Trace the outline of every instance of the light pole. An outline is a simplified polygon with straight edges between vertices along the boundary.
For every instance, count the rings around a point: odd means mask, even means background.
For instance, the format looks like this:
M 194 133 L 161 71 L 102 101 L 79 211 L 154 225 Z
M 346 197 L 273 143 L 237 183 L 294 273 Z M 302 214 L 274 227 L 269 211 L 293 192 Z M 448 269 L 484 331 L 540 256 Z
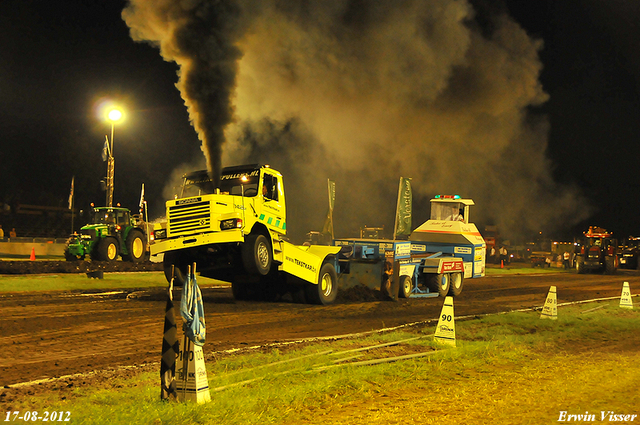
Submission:
M 109 148 L 108 153 L 107 172 L 106 183 L 107 188 L 106 192 L 106 207 L 113 207 L 114 174 L 114 166 L 115 168 L 113 152 L 115 123 L 122 118 L 122 112 L 117 109 L 111 109 L 108 113 L 107 117 L 111 122 L 111 140 L 107 142 Z

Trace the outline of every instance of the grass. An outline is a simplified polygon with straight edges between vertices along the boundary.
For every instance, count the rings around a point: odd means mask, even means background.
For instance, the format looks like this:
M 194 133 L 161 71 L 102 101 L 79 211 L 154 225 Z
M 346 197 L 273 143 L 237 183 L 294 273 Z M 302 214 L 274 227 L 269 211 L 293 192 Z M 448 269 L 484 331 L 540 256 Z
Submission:
M 88 279 L 85 273 L 69 274 L 25 275 L 6 275 L 0 276 L 0 292 L 60 291 L 81 290 L 99 290 L 133 288 L 166 287 L 167 284 L 163 272 L 138 272 L 134 273 L 104 273 L 104 279 Z M 198 276 L 198 285 L 203 286 L 219 284 L 219 281 Z
M 614 411 L 618 414 L 640 414 L 637 384 L 640 380 L 640 366 L 637 361 L 640 344 L 640 313 L 636 310 L 620 309 L 616 302 L 603 302 L 600 309 L 588 311 L 593 305 L 578 305 L 560 308 L 557 320 L 541 320 L 536 312 L 502 314 L 456 323 L 457 348 L 444 349 L 435 345 L 431 337 L 434 327 L 310 345 L 287 351 L 276 350 L 230 355 L 219 355 L 206 361 L 210 389 L 230 386 L 220 391 L 211 391 L 212 401 L 203 405 L 159 401 L 159 371 L 140 373 L 66 391 L 50 391 L 15 400 L 6 410 L 70 411 L 73 424 L 297 424 L 481 424 L 509 423 L 528 424 L 557 423 L 560 413 L 575 414 L 594 413 L 600 421 L 600 411 Z M 343 365 L 320 370 L 317 366 L 331 366 L 333 360 L 348 357 L 354 353 L 334 353 L 416 336 L 423 337 L 392 346 L 361 352 L 359 360 L 439 350 L 427 357 L 370 366 Z M 243 385 L 228 385 L 254 379 Z

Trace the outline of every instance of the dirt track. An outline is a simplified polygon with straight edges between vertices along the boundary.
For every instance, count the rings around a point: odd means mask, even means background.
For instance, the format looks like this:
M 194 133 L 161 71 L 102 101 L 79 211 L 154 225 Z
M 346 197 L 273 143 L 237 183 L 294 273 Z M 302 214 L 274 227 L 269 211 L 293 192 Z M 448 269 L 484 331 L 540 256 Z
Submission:
M 3 294 L 0 298 L 0 343 L 3 348 L 0 352 L 1 384 L 6 385 L 46 378 L 123 366 L 159 362 L 166 297 L 161 289 L 147 291 L 118 291 L 108 294 L 83 294 L 79 292 L 53 293 Z M 285 302 L 272 303 L 234 300 L 230 288 L 203 288 L 207 329 L 206 354 L 211 355 L 222 350 L 298 340 L 304 338 L 328 336 L 368 331 L 437 319 L 442 305 L 442 298 L 400 300 L 396 302 L 372 300 L 360 301 L 345 301 L 325 307 Z M 455 299 L 455 317 L 542 306 L 550 285 L 558 286 L 558 303 L 606 297 L 619 297 L 623 281 L 629 281 L 632 288 L 640 287 L 640 276 L 634 271 L 611 276 L 566 273 L 488 277 L 466 281 L 463 293 Z M 181 291 L 175 290 L 176 306 Z M 165 279 L 160 272 L 157 279 Z
M 56 273 L 82 273 L 98 271 L 110 272 L 162 271 L 162 263 L 157 263 L 147 262 L 135 263 L 124 261 L 109 262 L 105 261 L 10 261 L 0 260 L 0 275 L 14 275 Z

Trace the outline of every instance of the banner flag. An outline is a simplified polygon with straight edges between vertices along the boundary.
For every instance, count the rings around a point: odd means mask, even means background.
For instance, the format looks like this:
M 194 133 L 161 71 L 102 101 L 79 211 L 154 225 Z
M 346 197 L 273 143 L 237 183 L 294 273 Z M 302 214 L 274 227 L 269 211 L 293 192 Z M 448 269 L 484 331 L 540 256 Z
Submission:
M 73 176 L 72 179 L 70 193 L 68 201 L 68 209 L 70 209 L 71 210 L 73 206 L 74 188 L 74 182 L 75 176 Z
M 102 159 L 103 161 L 107 161 L 108 156 L 109 146 L 108 138 L 105 134 L 105 142 L 103 146 L 102 155 Z
M 205 342 L 206 332 L 204 310 L 201 292 L 196 280 L 195 271 L 195 263 L 194 266 L 194 273 L 188 272 L 186 281 L 183 286 L 181 304 L 181 315 L 183 319 L 183 332 L 193 343 L 199 346 L 203 346 Z
M 394 232 L 394 239 L 398 236 L 409 236 L 412 231 L 412 198 L 411 179 L 401 177 L 399 183 L 398 200 L 396 212 L 396 223 Z
M 328 180 L 329 209 L 327 215 L 323 228 L 322 233 L 325 234 L 330 234 L 332 239 L 334 238 L 333 213 L 334 206 L 335 202 L 335 182 Z
M 161 400 L 174 400 L 177 398 L 175 374 L 176 374 L 176 358 L 180 350 L 179 342 L 177 336 L 177 328 L 175 319 L 173 299 L 172 295 L 173 283 L 173 278 L 168 289 L 167 301 L 165 310 L 164 331 L 160 372 L 161 378 Z
M 329 205 L 330 211 L 333 212 L 334 208 L 336 191 L 335 186 L 335 182 L 328 180 Z
M 141 216 L 141 218 L 144 218 L 143 214 L 144 208 L 144 202 L 145 204 L 144 197 L 144 183 L 142 183 L 141 195 L 139 204 L 139 208 Z

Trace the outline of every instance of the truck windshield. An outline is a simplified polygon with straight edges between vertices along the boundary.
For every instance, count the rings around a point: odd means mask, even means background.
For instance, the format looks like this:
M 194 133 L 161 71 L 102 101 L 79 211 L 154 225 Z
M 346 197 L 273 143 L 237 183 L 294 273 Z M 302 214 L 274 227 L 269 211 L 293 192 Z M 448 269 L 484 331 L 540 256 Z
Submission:
M 232 167 L 228 169 L 224 169 L 220 179 L 220 193 L 240 196 L 243 194 L 247 197 L 257 196 L 258 190 L 260 170 L 252 168 L 241 168 Z M 184 180 L 180 197 L 182 198 L 214 193 L 215 191 L 213 180 L 206 170 L 194 172 L 184 176 Z M 247 179 L 244 181 L 240 180 L 243 176 Z
M 252 176 L 248 177 L 246 182 L 242 182 L 240 178 L 236 178 L 228 179 L 221 180 L 220 189 L 221 193 L 223 193 L 237 196 L 241 196 L 244 194 L 245 197 L 253 197 L 257 195 L 258 191 L 259 176 Z
M 462 204 L 458 202 L 431 202 L 431 220 L 458 221 L 463 221 L 462 213 L 464 210 Z
M 184 176 L 184 179 L 180 197 L 187 197 L 196 196 L 204 194 L 210 194 L 214 192 L 213 184 L 213 180 L 205 169 L 200 171 L 197 171 Z

